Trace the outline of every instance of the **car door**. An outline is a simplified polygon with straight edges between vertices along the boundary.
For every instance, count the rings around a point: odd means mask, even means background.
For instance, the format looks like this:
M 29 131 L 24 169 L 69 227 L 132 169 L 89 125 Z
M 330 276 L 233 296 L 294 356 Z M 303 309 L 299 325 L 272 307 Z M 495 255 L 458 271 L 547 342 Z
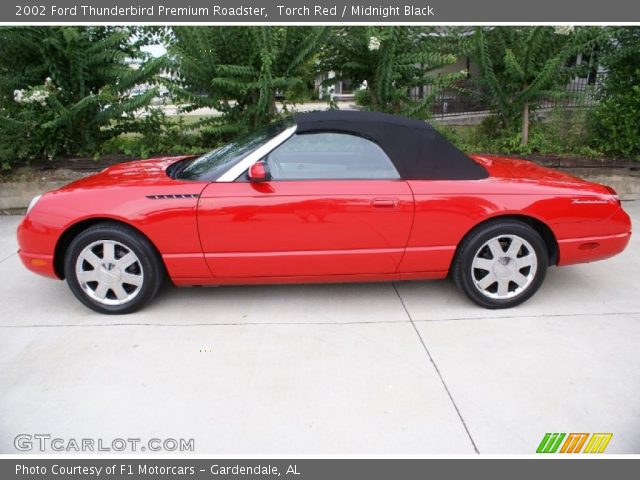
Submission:
M 198 223 L 203 252 L 214 276 L 236 278 L 259 277 L 307 277 L 318 276 L 386 274 L 396 272 L 408 240 L 413 220 L 413 195 L 407 183 L 401 179 L 391 161 L 378 145 L 367 139 L 345 133 L 326 132 L 307 134 L 296 134 L 262 160 L 271 172 L 271 180 L 261 182 L 250 181 L 246 173 L 233 182 L 213 182 L 201 193 L 198 210 Z

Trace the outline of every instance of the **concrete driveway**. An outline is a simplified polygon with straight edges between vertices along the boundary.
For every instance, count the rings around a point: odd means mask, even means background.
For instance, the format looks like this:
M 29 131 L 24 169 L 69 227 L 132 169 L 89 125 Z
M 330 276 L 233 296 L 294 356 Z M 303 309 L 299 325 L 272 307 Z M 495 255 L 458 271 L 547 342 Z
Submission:
M 546 282 L 534 298 L 519 308 L 495 312 L 472 306 L 449 281 L 376 284 L 165 289 L 150 306 L 138 314 L 116 317 L 97 315 L 78 303 L 64 284 L 28 273 L 17 259 L 14 232 L 20 217 L 0 216 L 0 453 L 15 453 L 13 438 L 19 434 L 47 433 L 60 438 L 193 438 L 197 454 L 331 454 L 534 453 L 545 432 L 613 432 L 607 453 L 640 453 L 640 239 L 637 234 L 624 254 L 604 262 L 550 270 Z M 640 202 L 625 202 L 637 226 L 640 222 Z

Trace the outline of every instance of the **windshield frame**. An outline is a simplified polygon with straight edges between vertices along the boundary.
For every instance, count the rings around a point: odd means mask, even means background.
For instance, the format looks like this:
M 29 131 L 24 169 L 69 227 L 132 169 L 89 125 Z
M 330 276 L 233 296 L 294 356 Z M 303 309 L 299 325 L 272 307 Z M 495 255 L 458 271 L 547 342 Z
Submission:
M 175 178 L 179 180 L 190 181 L 227 182 L 233 182 L 249 168 L 253 164 L 265 156 L 293 135 L 297 129 L 297 125 L 291 116 L 280 121 L 263 128 L 273 128 L 275 133 L 251 149 L 242 153 L 236 158 L 231 160 L 228 165 L 222 165 L 217 167 L 214 165 L 208 170 L 193 177 L 181 177 L 181 172 Z M 192 162 L 197 161 L 211 155 L 214 155 L 216 151 L 223 150 L 225 146 L 211 151 L 193 160 Z M 251 133 L 235 141 L 240 142 L 251 137 L 255 133 Z M 215 172 L 216 168 L 222 168 L 218 174 L 211 175 L 211 172 Z

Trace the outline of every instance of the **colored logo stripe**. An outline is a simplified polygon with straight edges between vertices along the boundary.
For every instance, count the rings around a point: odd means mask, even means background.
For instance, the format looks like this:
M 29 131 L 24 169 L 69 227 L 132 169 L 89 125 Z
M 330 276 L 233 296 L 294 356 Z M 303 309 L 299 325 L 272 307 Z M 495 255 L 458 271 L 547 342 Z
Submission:
M 591 438 L 586 447 L 583 453 L 603 453 L 607 446 L 613 435 L 612 433 L 594 433 Z
M 559 453 L 580 453 L 583 446 L 589 436 L 589 433 L 571 433 L 567 438 L 562 447 Z
M 564 438 L 566 434 L 564 433 L 546 433 L 536 451 L 538 453 L 556 453 L 557 449 Z

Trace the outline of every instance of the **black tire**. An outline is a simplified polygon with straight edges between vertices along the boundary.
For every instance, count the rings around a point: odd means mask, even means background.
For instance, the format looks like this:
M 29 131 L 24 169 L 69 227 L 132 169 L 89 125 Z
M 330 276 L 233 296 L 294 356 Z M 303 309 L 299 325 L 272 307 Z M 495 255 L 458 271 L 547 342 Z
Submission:
M 451 275 L 456 285 L 467 297 L 480 306 L 490 309 L 509 308 L 523 303 L 533 295 L 541 285 L 546 274 L 548 263 L 548 252 L 544 241 L 534 229 L 525 223 L 513 220 L 497 220 L 479 226 L 468 234 L 460 244 L 452 265 Z M 514 258 L 507 257 L 511 241 L 525 240 Z M 502 246 L 505 256 L 496 260 L 488 243 L 489 241 L 495 247 L 495 239 Z M 531 253 L 535 254 L 536 267 L 518 267 L 522 263 L 529 263 L 521 259 Z M 485 260 L 494 264 L 493 268 L 473 268 L 476 257 L 481 262 Z M 511 279 L 516 272 L 524 275 L 528 283 L 523 282 L 526 286 L 522 287 Z M 504 289 L 501 296 L 498 288 L 506 282 L 508 286 L 507 294 Z M 484 288 L 483 279 L 486 275 L 489 286 Z M 518 280 L 524 278 L 518 275 Z M 495 283 L 489 283 L 495 278 Z M 529 252 L 530 247 L 534 252 Z
M 65 278 L 73 294 L 86 306 L 100 313 L 109 314 L 127 314 L 139 310 L 154 298 L 161 286 L 166 276 L 164 266 L 158 253 L 148 240 L 140 232 L 121 224 L 104 222 L 92 226 L 83 231 L 74 238 L 66 252 L 64 263 Z M 115 245 L 116 255 L 129 251 L 137 257 L 133 265 L 124 270 L 119 268 L 118 272 L 125 272 L 129 269 L 139 277 L 140 284 L 136 286 L 118 282 L 120 286 L 133 291 L 124 293 L 135 296 L 121 304 L 105 304 L 104 302 L 119 302 L 114 289 L 107 288 L 107 295 L 103 301 L 99 301 L 96 295 L 98 282 L 85 282 L 83 286 L 77 276 L 88 272 L 76 273 L 77 262 L 81 253 L 87 254 L 87 247 L 96 244 L 96 248 L 100 249 L 100 241 Z M 93 291 L 92 284 L 97 285 Z M 94 268 L 89 266 L 92 272 Z

